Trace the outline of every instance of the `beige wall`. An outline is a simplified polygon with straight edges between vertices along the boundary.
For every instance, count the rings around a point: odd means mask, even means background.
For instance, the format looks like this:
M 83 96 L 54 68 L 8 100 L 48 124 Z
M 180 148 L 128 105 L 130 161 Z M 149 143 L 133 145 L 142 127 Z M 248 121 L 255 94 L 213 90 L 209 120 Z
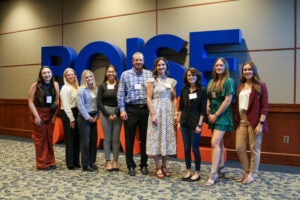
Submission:
M 267 84 L 269 89 L 270 103 L 278 103 L 287 104 L 300 103 L 300 85 L 294 90 L 295 86 L 300 84 L 300 20 L 297 21 L 296 32 L 298 39 L 295 43 L 294 29 L 294 18 L 300 19 L 300 0 L 237 0 L 230 1 L 210 0 L 96 0 L 11 0 L 0 2 L 0 98 L 11 98 L 22 99 L 27 97 L 28 90 L 32 82 L 36 79 L 41 60 L 41 46 L 47 46 L 66 45 L 72 47 L 78 52 L 88 43 L 96 41 L 104 41 L 113 43 L 119 47 L 126 53 L 126 38 L 141 37 L 146 41 L 157 34 L 173 34 L 189 42 L 189 33 L 197 31 L 232 29 L 241 29 L 245 43 L 242 49 L 246 52 L 227 52 L 226 56 L 231 55 L 238 57 L 239 67 L 247 59 L 251 59 L 258 65 L 260 75 Z M 98 82 L 102 79 L 103 69 L 99 69 L 95 71 Z M 189 53 L 184 66 L 188 67 Z M 296 13 L 294 13 L 294 5 L 297 1 Z M 297 78 L 294 84 L 294 73 Z M 294 58 L 296 52 L 297 65 Z M 296 43 L 298 50 L 294 51 Z

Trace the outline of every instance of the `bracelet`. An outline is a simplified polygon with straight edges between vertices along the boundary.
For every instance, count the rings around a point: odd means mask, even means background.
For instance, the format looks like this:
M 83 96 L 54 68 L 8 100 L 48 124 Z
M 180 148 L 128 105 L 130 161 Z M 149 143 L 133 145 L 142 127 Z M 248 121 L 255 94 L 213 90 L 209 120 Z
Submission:
M 198 124 L 197 127 L 202 128 L 202 124 Z
M 264 121 L 260 121 L 259 123 L 263 125 L 264 123 Z

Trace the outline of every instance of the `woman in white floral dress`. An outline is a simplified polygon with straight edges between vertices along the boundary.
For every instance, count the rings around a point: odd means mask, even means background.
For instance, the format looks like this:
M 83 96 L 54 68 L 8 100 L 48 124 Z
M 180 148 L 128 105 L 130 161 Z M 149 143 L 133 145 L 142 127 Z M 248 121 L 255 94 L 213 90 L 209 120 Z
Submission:
M 150 78 L 147 82 L 147 103 L 149 111 L 150 116 L 148 122 L 147 138 L 147 142 L 146 151 L 149 156 L 154 158 L 155 163 L 156 167 L 156 176 L 159 178 L 169 177 L 170 173 L 166 165 L 168 155 L 172 155 L 176 154 L 176 135 L 174 125 L 178 124 L 177 123 L 177 106 L 176 91 L 175 87 L 177 83 L 176 79 L 169 78 L 168 63 L 166 59 L 162 57 L 158 57 L 154 62 L 153 78 Z M 162 163 L 160 166 L 160 157 L 161 156 Z

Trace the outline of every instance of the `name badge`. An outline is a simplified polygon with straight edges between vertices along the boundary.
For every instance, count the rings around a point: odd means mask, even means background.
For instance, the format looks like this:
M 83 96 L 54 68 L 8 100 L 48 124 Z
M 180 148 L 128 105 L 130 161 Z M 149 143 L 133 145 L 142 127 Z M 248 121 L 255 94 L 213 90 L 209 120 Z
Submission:
M 191 93 L 193 94 L 189 94 L 189 99 L 196 99 L 197 97 L 197 93 Z
M 90 96 L 92 99 L 96 98 L 96 95 L 92 92 L 90 92 Z
M 107 85 L 107 89 L 109 90 L 113 90 L 114 89 L 114 85 Z
M 142 84 L 135 84 L 134 87 L 134 89 L 139 90 L 142 88 L 141 85 Z
M 171 84 L 170 83 L 166 83 L 164 84 L 166 88 L 170 89 L 171 88 Z
M 52 103 L 52 96 L 46 96 L 46 103 Z
M 211 94 L 212 99 L 213 98 L 216 98 L 216 93 L 213 91 Z

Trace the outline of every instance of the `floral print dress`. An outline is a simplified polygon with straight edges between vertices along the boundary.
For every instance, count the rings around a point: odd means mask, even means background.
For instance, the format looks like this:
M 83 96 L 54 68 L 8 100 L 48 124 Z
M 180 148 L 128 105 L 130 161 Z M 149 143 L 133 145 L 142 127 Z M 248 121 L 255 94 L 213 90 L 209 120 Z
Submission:
M 153 83 L 153 88 L 152 107 L 157 119 L 157 124 L 156 126 L 152 124 L 151 118 L 150 116 L 148 120 L 147 141 L 146 150 L 148 155 L 152 156 L 159 155 L 165 156 L 168 155 L 172 155 L 176 154 L 176 135 L 173 121 L 174 115 L 174 107 L 172 99 L 172 90 L 177 85 L 177 81 L 171 78 L 162 78 L 158 77 L 157 79 L 151 78 L 147 81 Z

